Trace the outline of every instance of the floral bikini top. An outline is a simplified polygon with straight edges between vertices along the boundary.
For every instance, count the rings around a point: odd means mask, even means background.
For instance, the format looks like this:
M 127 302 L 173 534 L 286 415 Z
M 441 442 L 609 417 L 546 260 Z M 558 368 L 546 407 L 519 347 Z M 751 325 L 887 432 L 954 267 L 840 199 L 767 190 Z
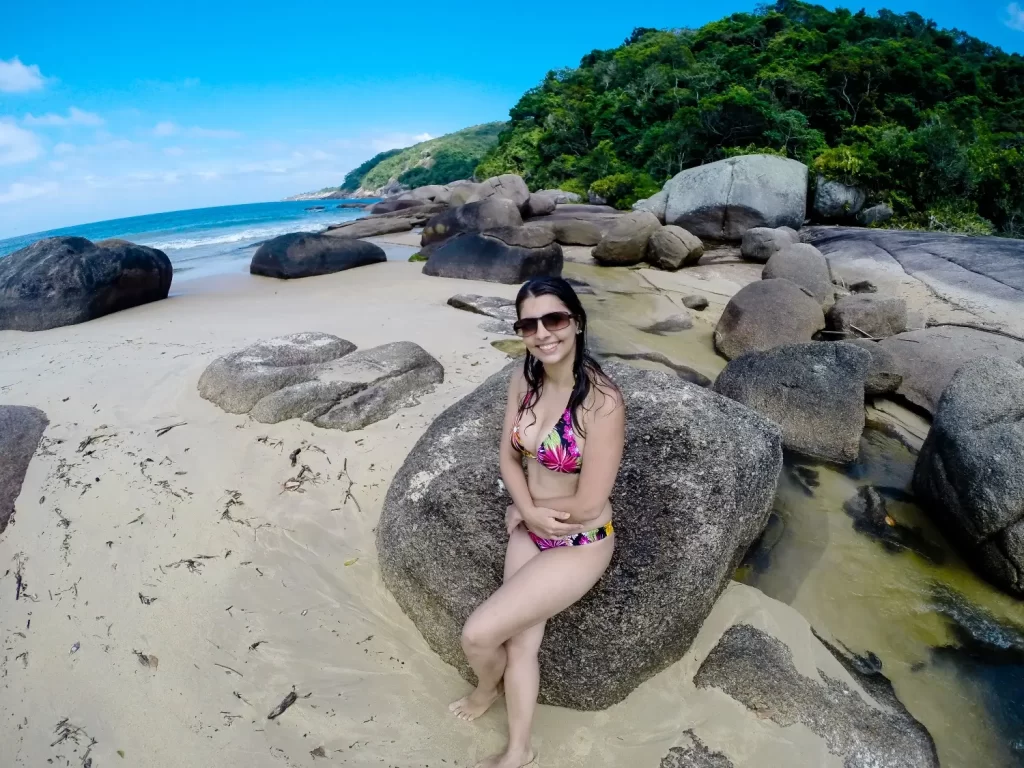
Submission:
M 570 409 L 566 408 L 556 424 L 540 444 L 535 455 L 526 449 L 521 442 L 520 423 L 521 413 L 512 429 L 510 440 L 513 448 L 525 457 L 533 459 L 549 470 L 562 473 L 580 473 L 582 468 L 582 457 L 575 437 Z M 529 392 L 524 399 L 524 403 L 534 395 Z

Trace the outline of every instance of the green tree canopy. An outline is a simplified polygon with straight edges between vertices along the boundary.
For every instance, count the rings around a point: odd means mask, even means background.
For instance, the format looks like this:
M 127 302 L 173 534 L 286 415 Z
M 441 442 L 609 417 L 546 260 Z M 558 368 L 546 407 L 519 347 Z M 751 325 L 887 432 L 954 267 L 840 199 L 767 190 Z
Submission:
M 636 29 L 621 47 L 586 54 L 577 68 L 549 72 L 542 83 L 521 96 L 497 145 L 476 168 L 479 177 L 511 172 L 522 174 L 532 188 L 614 189 L 622 208 L 683 169 L 739 154 L 771 152 L 801 160 L 827 177 L 862 185 L 874 201 L 888 201 L 907 222 L 934 225 L 935 212 L 989 222 L 1004 233 L 1022 233 L 1024 224 L 1024 60 L 956 30 L 944 30 L 915 13 L 833 11 L 794 0 L 784 0 L 755 12 L 736 14 L 698 29 Z

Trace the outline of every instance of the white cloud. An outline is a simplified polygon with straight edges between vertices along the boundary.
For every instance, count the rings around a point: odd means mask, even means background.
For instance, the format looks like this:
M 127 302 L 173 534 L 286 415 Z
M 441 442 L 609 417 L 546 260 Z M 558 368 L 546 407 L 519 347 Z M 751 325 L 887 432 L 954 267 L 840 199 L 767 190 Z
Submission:
M 46 80 L 41 73 L 38 65 L 26 65 L 16 56 L 8 61 L 0 60 L 0 92 L 20 93 L 43 89 Z
M 418 134 L 397 133 L 371 139 L 370 144 L 375 152 L 382 152 L 390 149 L 403 148 L 435 138 L 427 132 Z
M 157 124 L 153 130 L 153 134 L 158 137 L 166 137 L 181 134 L 194 138 L 225 139 L 234 139 L 241 138 L 242 134 L 238 131 L 222 129 L 212 129 L 195 126 L 184 128 L 171 121 L 165 121 Z
M 75 152 L 77 148 L 72 144 L 64 142 L 60 142 L 54 146 L 54 152 L 61 155 L 66 154 L 70 154 Z
M 24 120 L 25 125 L 42 126 L 63 126 L 72 125 L 99 126 L 104 124 L 104 120 L 97 114 L 85 111 L 75 107 L 70 107 L 67 116 L 50 113 L 38 117 L 28 113 Z
M 162 137 L 174 135 L 178 132 L 179 128 L 175 123 L 167 121 L 158 123 L 154 128 L 153 131 L 154 136 Z
M 163 154 L 173 157 L 177 157 L 181 156 L 185 154 L 185 150 L 183 148 L 176 146 L 171 146 L 173 147 L 168 147 L 163 150 Z
M 58 185 L 54 182 L 48 182 L 35 184 L 19 182 L 14 182 L 9 185 L 6 191 L 0 191 L 0 203 L 12 203 L 54 193 L 58 190 Z
M 1024 31 L 1024 9 L 1016 1 L 1008 5 L 1006 9 L 1007 13 L 1007 17 L 1004 21 L 1005 25 L 1013 29 L 1020 31 Z
M 17 126 L 13 121 L 0 119 L 0 165 L 21 163 L 31 161 L 43 153 L 42 146 L 37 136 L 31 132 Z
M 66 171 L 68 167 L 67 163 L 60 161 L 53 161 L 49 163 L 49 168 L 53 171 L 57 172 L 61 172 Z
M 191 127 L 187 132 L 189 136 L 200 138 L 231 139 L 241 138 L 242 134 L 238 131 L 222 129 L 210 129 L 198 127 Z

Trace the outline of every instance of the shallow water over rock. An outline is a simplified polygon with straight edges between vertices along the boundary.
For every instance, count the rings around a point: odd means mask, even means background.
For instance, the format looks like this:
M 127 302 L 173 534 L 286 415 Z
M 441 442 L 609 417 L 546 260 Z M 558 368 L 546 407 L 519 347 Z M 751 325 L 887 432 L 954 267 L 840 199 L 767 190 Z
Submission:
M 912 498 L 910 484 L 916 455 L 895 437 L 869 427 L 862 437 L 858 461 L 843 468 L 788 455 L 769 525 L 738 571 L 735 578 L 797 609 L 817 631 L 883 668 L 903 703 L 934 737 L 943 767 L 1024 766 L 1024 604 L 990 586 L 973 573 Z M 605 355 L 659 353 L 675 365 L 689 367 L 713 379 L 726 363 L 712 351 L 712 323 L 694 312 L 695 328 L 665 335 L 646 334 L 637 329 L 676 305 L 674 293 L 659 291 L 635 270 L 606 270 L 572 264 L 565 267 L 568 275 L 587 281 L 596 293 L 581 298 L 591 314 L 592 347 Z M 862 488 L 873 487 L 874 508 L 856 501 Z M 661 367 L 656 358 L 650 357 L 640 364 Z

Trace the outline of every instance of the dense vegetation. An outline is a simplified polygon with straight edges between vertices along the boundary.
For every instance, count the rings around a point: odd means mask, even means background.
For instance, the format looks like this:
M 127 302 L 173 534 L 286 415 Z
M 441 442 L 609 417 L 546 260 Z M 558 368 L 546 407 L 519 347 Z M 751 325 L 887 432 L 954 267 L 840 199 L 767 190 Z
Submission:
M 361 187 L 370 190 L 379 189 L 395 179 L 410 187 L 438 184 L 471 177 L 476 166 L 488 151 L 496 145 L 499 134 L 507 124 L 496 122 L 471 127 L 402 149 L 395 149 L 380 153 L 346 175 L 342 189 L 353 191 Z
M 877 16 L 783 0 L 751 14 L 738 14 L 695 30 L 637 29 L 621 47 L 587 54 L 578 68 L 554 71 L 519 100 L 496 148 L 476 168 L 479 178 L 511 171 L 525 176 L 531 188 L 558 187 L 584 193 L 590 188 L 623 208 L 658 189 L 666 179 L 686 168 L 739 154 L 770 152 L 798 159 L 827 177 L 863 186 L 872 200 L 889 202 L 904 225 L 1024 235 L 1024 60 L 955 30 L 944 30 L 913 12 L 901 15 L 882 10 Z

